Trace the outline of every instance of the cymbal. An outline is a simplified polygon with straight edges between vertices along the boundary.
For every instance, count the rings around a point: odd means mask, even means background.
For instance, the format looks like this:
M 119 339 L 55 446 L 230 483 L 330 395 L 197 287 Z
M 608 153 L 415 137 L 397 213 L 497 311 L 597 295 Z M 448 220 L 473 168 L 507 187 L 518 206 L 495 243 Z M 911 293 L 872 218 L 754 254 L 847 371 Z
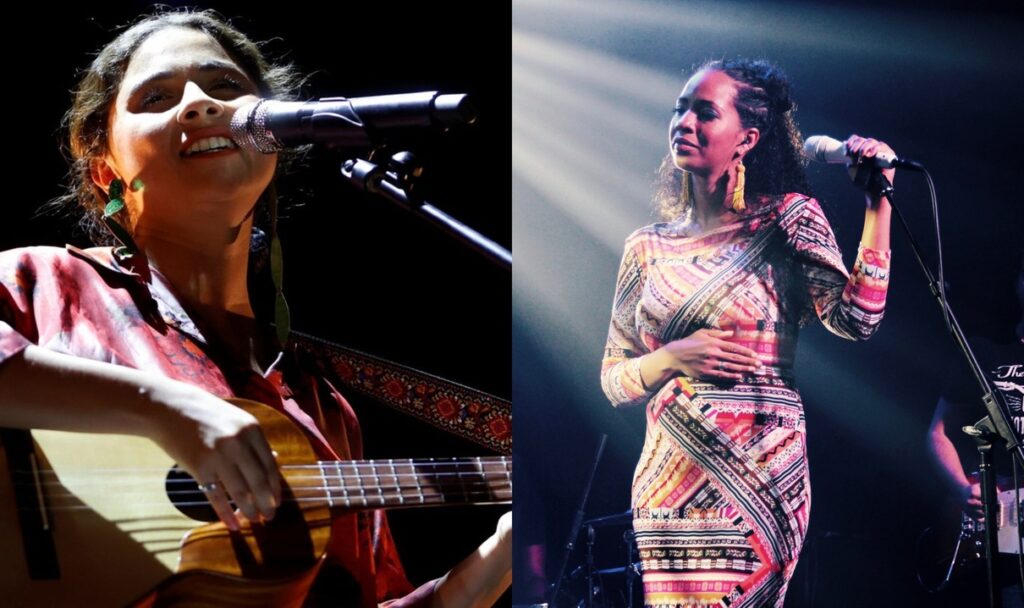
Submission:
M 595 570 L 594 574 L 601 576 L 607 576 L 625 574 L 627 570 L 627 567 L 613 567 L 615 568 L 610 568 Z M 641 570 L 641 562 L 635 562 L 629 567 L 634 573 L 639 574 Z
M 625 525 L 631 525 L 633 517 L 632 510 L 628 510 L 622 513 L 604 516 L 591 519 L 583 522 L 585 526 L 599 527 Z

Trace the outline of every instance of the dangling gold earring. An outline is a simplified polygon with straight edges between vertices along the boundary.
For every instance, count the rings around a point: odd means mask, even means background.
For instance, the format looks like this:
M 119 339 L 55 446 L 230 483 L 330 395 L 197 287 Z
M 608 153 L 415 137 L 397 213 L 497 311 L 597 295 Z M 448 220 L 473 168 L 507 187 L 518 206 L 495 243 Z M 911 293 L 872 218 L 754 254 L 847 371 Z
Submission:
M 745 167 L 741 159 L 736 168 L 736 181 L 732 199 L 732 209 L 738 214 L 746 209 L 744 198 L 745 178 Z

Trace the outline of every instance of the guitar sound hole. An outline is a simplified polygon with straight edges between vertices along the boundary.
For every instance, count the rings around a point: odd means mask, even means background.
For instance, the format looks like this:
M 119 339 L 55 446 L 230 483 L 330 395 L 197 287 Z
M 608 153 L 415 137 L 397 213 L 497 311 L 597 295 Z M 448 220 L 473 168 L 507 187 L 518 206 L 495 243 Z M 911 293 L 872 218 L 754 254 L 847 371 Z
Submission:
M 165 490 L 170 501 L 182 513 L 193 520 L 212 522 L 219 519 L 207 500 L 206 496 L 198 487 L 196 480 L 183 470 L 176 466 L 169 470 L 165 483 Z

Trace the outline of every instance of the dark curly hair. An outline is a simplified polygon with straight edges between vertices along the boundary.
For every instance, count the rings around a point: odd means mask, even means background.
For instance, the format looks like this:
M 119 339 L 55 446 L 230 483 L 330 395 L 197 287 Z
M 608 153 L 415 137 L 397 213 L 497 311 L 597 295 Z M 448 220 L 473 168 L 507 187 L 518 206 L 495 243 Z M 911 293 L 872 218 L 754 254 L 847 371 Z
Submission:
M 736 109 L 743 127 L 760 129 L 760 138 L 757 144 L 744 158 L 746 169 L 746 191 L 756 195 L 777 195 L 792 192 L 811 194 L 804 171 L 806 163 L 802 153 L 803 140 L 793 116 L 796 107 L 790 96 L 790 82 L 781 69 L 767 60 L 736 59 L 709 61 L 693 70 L 694 74 L 703 70 L 721 71 L 737 81 Z M 658 171 L 654 204 L 663 219 L 670 221 L 691 213 L 693 204 L 691 177 L 675 165 L 672 155 L 667 154 Z
M 144 41 L 156 32 L 173 27 L 198 30 L 211 36 L 245 72 L 255 84 L 261 97 L 280 99 L 296 99 L 305 81 L 291 64 L 280 64 L 269 61 L 261 50 L 261 46 L 236 29 L 216 11 L 157 7 L 154 13 L 140 18 L 99 51 L 89 67 L 82 72 L 75 90 L 72 105 L 65 115 L 62 124 L 66 138 L 61 149 L 70 166 L 67 193 L 46 204 L 43 211 L 68 213 L 79 216 L 78 225 L 92 242 L 101 245 L 112 245 L 117 243 L 101 219 L 103 210 L 109 199 L 106 192 L 93 183 L 90 170 L 90 161 L 104 156 L 109 150 L 108 123 L 110 112 L 131 58 Z M 294 152 L 282 151 L 278 156 L 278 165 L 274 180 L 261 195 L 256 206 L 254 224 L 266 228 L 269 222 L 268 207 L 270 202 L 277 200 L 276 177 L 287 165 L 305 151 L 300 149 Z

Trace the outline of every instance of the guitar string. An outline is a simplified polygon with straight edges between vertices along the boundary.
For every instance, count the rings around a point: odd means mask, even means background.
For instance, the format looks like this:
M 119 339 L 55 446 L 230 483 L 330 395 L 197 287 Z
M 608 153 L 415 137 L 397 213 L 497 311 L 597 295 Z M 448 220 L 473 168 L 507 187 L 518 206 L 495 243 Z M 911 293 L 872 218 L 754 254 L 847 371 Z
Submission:
M 446 482 L 434 484 L 382 483 L 378 485 L 366 486 L 326 485 L 319 483 L 307 485 L 290 485 L 286 488 L 292 492 L 301 491 L 329 491 L 371 493 L 378 493 L 382 491 L 407 490 L 430 491 L 434 489 L 453 488 L 462 488 L 474 486 L 492 487 L 512 484 L 510 479 L 500 478 L 496 479 L 475 479 L 454 481 L 450 480 Z M 197 488 L 166 490 L 160 493 L 170 495 L 190 494 L 202 491 Z M 46 492 L 46 497 L 77 496 L 74 492 L 69 490 L 65 492 L 51 490 Z M 126 492 L 120 492 L 119 495 L 143 494 L 150 494 L 153 492 L 140 490 L 134 492 L 130 490 Z M 67 489 L 62 486 L 55 486 L 58 488 Z
M 337 500 L 334 508 L 355 510 L 366 509 L 384 509 L 389 507 L 396 508 L 404 506 L 408 507 L 433 506 L 464 506 L 470 503 L 479 506 L 511 504 L 512 499 L 509 497 L 504 499 L 500 498 L 495 498 L 488 500 L 462 501 L 457 499 L 451 500 L 432 501 L 428 500 L 423 502 L 413 501 L 407 501 L 403 504 L 393 503 L 389 505 L 368 503 L 364 504 L 340 505 Z M 92 510 L 91 506 L 85 505 L 76 506 L 56 506 L 47 510 L 54 512 Z M 148 515 L 131 519 L 133 521 L 160 520 L 167 520 L 169 515 Z M 209 507 L 209 503 L 200 500 L 200 502 L 180 503 L 182 508 L 195 507 Z M 314 507 L 328 507 L 327 499 L 315 501 L 321 503 Z M 314 502 L 314 498 L 307 500 L 297 500 L 288 502 Z M 19 509 L 19 511 L 26 511 L 35 512 L 31 509 Z M 215 523 L 214 519 L 206 523 Z M 144 528 L 138 532 L 145 532 Z
M 378 470 L 382 467 L 411 467 L 416 470 L 431 467 L 435 468 L 456 466 L 471 467 L 474 471 L 488 466 L 509 468 L 512 460 L 507 460 L 503 457 L 499 460 L 485 460 L 482 456 L 480 462 L 463 460 L 453 461 L 443 461 L 406 459 L 391 461 L 358 461 L 354 460 L 320 461 L 315 464 L 282 465 L 278 468 L 284 470 L 335 468 L 339 467 L 352 469 L 358 472 L 365 468 L 372 472 Z M 104 473 L 168 471 L 167 467 L 130 467 L 128 468 L 108 468 L 76 471 L 76 475 L 93 471 Z M 55 469 L 38 469 L 39 474 L 57 474 Z M 29 474 L 31 471 L 19 470 L 16 473 Z
M 354 475 L 336 474 L 329 471 L 318 475 L 283 475 L 286 481 L 326 480 L 354 481 L 355 483 L 348 487 L 357 487 L 364 486 L 364 482 L 406 478 L 444 481 L 446 477 L 456 477 L 460 480 L 477 479 L 499 479 L 508 478 L 510 471 L 473 471 L 424 473 L 420 472 L 398 473 L 383 472 L 372 475 Z M 144 476 L 133 477 L 125 476 L 116 476 L 112 478 L 99 478 L 102 471 L 94 471 L 84 475 L 76 475 L 75 487 L 95 485 L 111 486 L 136 484 L 139 480 L 152 479 Z M 165 479 L 161 482 L 165 485 L 177 485 L 184 484 L 199 485 L 192 477 Z M 45 487 L 65 485 L 59 478 L 53 481 L 44 481 L 37 485 Z M 14 487 L 33 487 L 38 484 L 32 482 L 13 482 Z M 91 480 L 79 482 L 82 477 Z
M 376 483 L 367 483 L 332 485 L 327 484 L 337 479 L 321 477 L 303 477 L 301 481 L 313 481 L 314 483 L 292 485 L 292 482 L 300 481 L 293 478 L 285 479 L 290 489 L 333 489 L 357 491 L 377 491 L 379 487 L 384 489 L 393 488 L 403 489 L 407 488 L 460 487 L 469 484 L 492 484 L 506 482 L 511 483 L 511 478 L 504 476 L 475 476 L 456 479 L 428 479 L 421 481 L 415 478 L 413 483 L 403 482 L 396 477 L 379 480 L 368 480 Z M 175 484 L 179 489 L 165 490 L 167 494 L 195 491 L 191 488 L 181 489 L 181 484 L 187 484 L 198 489 L 193 480 L 175 480 L 182 483 Z M 94 486 L 100 486 L 106 488 L 125 484 L 107 484 L 94 482 L 73 484 L 73 488 L 80 488 Z M 58 481 L 41 484 L 53 488 L 65 488 Z M 30 483 L 12 484 L 16 487 L 35 487 Z M 57 496 L 58 492 L 43 489 L 50 495 Z M 168 486 L 162 482 L 161 486 Z
M 373 468 L 364 470 L 352 467 L 340 466 L 332 463 L 323 466 L 315 465 L 285 465 L 277 468 L 287 473 L 305 470 L 310 471 L 333 470 L 348 474 L 352 477 L 366 476 L 391 475 L 390 471 L 396 471 L 401 475 L 409 475 L 420 473 L 427 475 L 461 474 L 480 473 L 498 473 L 511 472 L 511 467 L 457 468 L 440 470 L 436 466 L 433 470 L 417 467 L 389 467 Z M 100 474 L 114 474 L 118 475 L 138 473 L 158 473 L 163 474 L 170 471 L 170 467 L 136 468 L 132 469 L 116 468 L 78 469 L 62 466 L 61 470 L 67 474 L 81 475 Z M 60 471 L 53 469 L 37 469 L 35 473 L 56 475 Z M 14 473 L 25 475 L 34 474 L 32 470 L 18 469 Z
M 332 495 L 347 496 L 354 498 L 366 498 L 392 494 L 402 494 L 404 490 L 416 490 L 417 494 L 447 493 L 476 492 L 488 489 L 498 489 L 511 488 L 512 482 L 485 482 L 481 481 L 468 484 L 450 484 L 446 486 L 428 486 L 396 485 L 362 488 L 351 488 L 343 486 L 306 486 L 290 487 L 289 490 L 292 495 L 299 493 L 311 493 L 323 494 L 330 491 Z M 205 495 L 201 490 L 178 490 L 159 492 L 159 496 Z M 70 492 L 52 492 L 45 495 L 46 499 L 75 498 L 80 498 L 80 495 Z M 119 496 L 146 495 L 154 495 L 154 492 L 130 491 L 117 494 Z
M 499 474 L 490 475 L 460 475 L 453 479 L 440 476 L 385 475 L 371 479 L 363 477 L 311 476 L 289 476 L 284 478 L 291 488 L 350 488 L 354 490 L 374 490 L 378 487 L 432 487 L 438 485 L 456 486 L 471 483 L 493 483 L 505 481 L 511 482 L 511 477 Z M 76 481 L 70 485 L 74 487 L 102 486 L 108 488 L 126 485 L 138 485 L 139 480 L 152 481 L 152 478 L 117 478 L 113 482 L 100 480 L 96 481 Z M 183 485 L 199 487 L 194 479 L 171 479 L 162 481 L 160 485 L 170 487 L 175 485 L 179 488 Z M 44 489 L 48 487 L 66 487 L 59 481 L 47 481 L 40 484 Z M 36 487 L 36 483 L 26 482 L 17 482 L 10 485 L 14 487 Z M 167 493 L 192 490 L 189 488 L 185 490 L 168 488 Z M 342 485 L 327 485 L 339 480 Z M 402 479 L 412 477 L 412 480 Z
M 301 469 L 312 471 L 330 470 L 336 472 L 333 476 L 338 476 L 352 478 L 388 476 L 396 475 L 403 476 L 418 475 L 459 475 L 482 474 L 503 474 L 512 472 L 510 467 L 471 468 L 448 470 L 428 470 L 412 468 L 376 468 L 365 471 L 332 465 L 321 467 L 317 466 L 301 467 L 284 466 L 279 468 L 285 473 L 293 475 Z M 63 468 L 59 471 L 52 469 L 41 469 L 37 471 L 40 475 L 53 475 L 58 476 L 61 471 L 66 475 L 83 476 L 107 475 L 111 474 L 118 476 L 133 474 L 156 473 L 163 475 L 171 470 L 165 466 L 160 468 L 136 469 L 79 469 Z M 32 474 L 32 470 L 15 470 L 16 474 L 27 475 Z
M 448 492 L 475 491 L 480 489 L 512 487 L 512 481 L 508 479 L 492 479 L 488 480 L 470 480 L 433 484 L 398 484 L 386 483 L 370 486 L 355 486 L 314 484 L 303 486 L 287 486 L 284 490 L 294 495 L 301 494 L 330 492 L 332 495 L 352 497 L 378 495 L 382 493 L 423 494 L 434 492 Z M 44 490 L 46 500 L 70 497 L 80 497 L 86 486 L 78 486 L 71 490 L 59 486 L 55 489 Z M 158 495 L 170 497 L 203 493 L 197 488 L 162 490 Z M 118 496 L 142 496 L 151 495 L 155 492 L 141 489 L 115 490 L 110 490 Z
M 308 490 L 319 490 L 319 496 L 283 498 L 281 503 L 315 503 L 325 506 L 331 501 L 340 508 L 343 501 L 348 508 L 354 503 L 369 507 L 376 507 L 427 504 L 460 504 L 466 502 L 485 502 L 471 499 L 470 497 L 484 497 L 494 504 L 511 502 L 512 496 L 511 484 L 499 484 L 498 487 L 486 486 L 482 489 L 469 490 L 461 488 L 448 492 L 421 492 L 416 495 L 408 495 L 392 492 L 374 493 L 358 496 L 332 494 L 329 498 L 322 488 L 304 488 Z M 160 500 L 132 502 L 133 507 L 143 507 L 152 505 L 186 507 L 210 506 L 203 493 L 195 491 L 189 494 L 205 497 L 201 500 L 170 502 Z M 47 505 L 47 511 L 81 510 L 94 508 L 86 504 L 78 505 L 57 505 Z M 50 499 L 69 498 L 80 499 L 76 495 L 69 493 L 61 495 L 47 495 Z M 153 515 L 147 519 L 167 518 L 165 516 Z M 35 509 L 18 507 L 23 511 L 36 511 Z
M 322 486 L 293 488 L 291 493 L 295 496 L 296 490 L 312 492 L 325 495 L 328 490 L 334 495 L 347 496 L 351 498 L 377 498 L 381 496 L 397 495 L 409 495 L 399 491 L 406 489 L 417 489 L 417 495 L 431 496 L 441 494 L 460 494 L 464 491 L 469 493 L 485 491 L 491 489 L 498 490 L 511 489 L 512 483 L 491 484 L 487 483 L 478 483 L 471 486 L 428 487 L 414 486 L 393 486 L 385 488 L 369 488 L 369 492 L 365 494 L 361 492 L 355 494 L 344 491 L 349 488 L 337 486 L 326 488 Z M 59 500 L 59 498 L 81 498 L 80 495 L 69 492 L 54 492 L 45 496 L 50 500 Z M 162 492 L 161 495 L 173 493 L 177 495 L 205 495 L 201 490 L 181 490 L 174 492 Z M 154 495 L 153 493 L 143 492 L 125 492 L 117 495 L 121 496 L 137 494 L 144 495 Z M 310 496 L 303 495 L 296 497 L 302 500 Z

